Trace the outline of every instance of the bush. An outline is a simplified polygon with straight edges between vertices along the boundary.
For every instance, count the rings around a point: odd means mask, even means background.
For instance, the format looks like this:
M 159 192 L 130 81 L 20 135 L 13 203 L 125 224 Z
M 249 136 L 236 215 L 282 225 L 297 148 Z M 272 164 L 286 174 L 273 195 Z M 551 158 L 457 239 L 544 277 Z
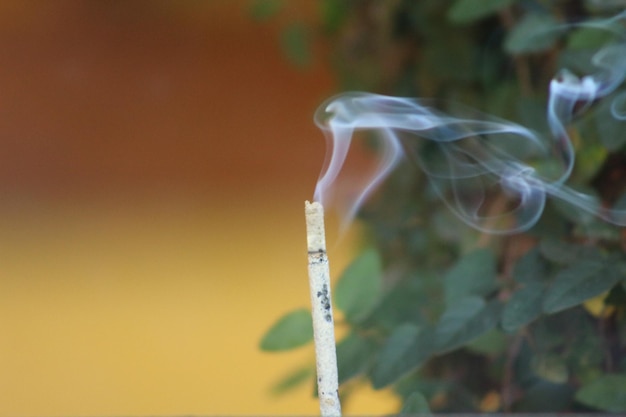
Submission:
M 340 278 L 334 293 L 337 306 L 343 311 L 349 334 L 337 344 L 340 384 L 354 378 L 367 379 L 376 389 L 391 386 L 409 406 L 424 396 L 434 412 L 514 411 L 519 412 L 626 411 L 626 233 L 604 219 L 624 224 L 622 212 L 606 213 L 626 207 L 626 125 L 622 115 L 624 86 L 617 86 L 615 91 L 588 104 L 581 99 L 571 101 L 572 118 L 563 117 L 576 161 L 566 186 L 586 192 L 593 208 L 584 211 L 557 198 L 548 199 L 539 217 L 515 234 L 485 234 L 463 224 L 437 195 L 451 193 L 448 187 L 434 193 L 432 181 L 417 165 L 401 164 L 358 214 L 371 233 L 370 248 L 361 254 Z M 338 1 L 320 1 L 320 25 L 285 32 L 301 38 L 283 43 L 297 62 L 312 39 L 333 45 L 333 62 L 342 87 L 407 97 L 433 97 L 441 100 L 441 110 L 454 113 L 454 104 L 459 102 L 549 136 L 555 131 L 547 122 L 548 84 L 564 66 L 581 76 L 597 70 L 591 59 L 600 49 L 625 43 L 624 14 L 610 18 L 625 6 L 623 1 L 460 0 Z M 483 204 L 487 215 L 497 215 L 512 202 L 486 192 Z M 294 4 L 276 2 L 264 9 L 259 1 L 256 8 L 278 14 Z M 610 61 L 621 83 L 626 67 L 618 58 Z

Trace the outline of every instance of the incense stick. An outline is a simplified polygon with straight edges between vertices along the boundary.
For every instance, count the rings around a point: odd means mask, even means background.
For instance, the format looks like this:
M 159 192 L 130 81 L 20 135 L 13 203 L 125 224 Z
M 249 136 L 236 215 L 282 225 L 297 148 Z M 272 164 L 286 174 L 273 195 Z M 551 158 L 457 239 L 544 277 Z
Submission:
M 326 249 L 323 206 L 317 202 L 310 203 L 306 201 L 305 206 L 308 252 L 308 266 L 315 348 L 316 356 L 317 378 L 321 415 L 325 417 L 336 417 L 341 416 L 341 407 L 338 394 L 338 376 L 333 314 L 331 300 L 331 291 L 329 265 Z

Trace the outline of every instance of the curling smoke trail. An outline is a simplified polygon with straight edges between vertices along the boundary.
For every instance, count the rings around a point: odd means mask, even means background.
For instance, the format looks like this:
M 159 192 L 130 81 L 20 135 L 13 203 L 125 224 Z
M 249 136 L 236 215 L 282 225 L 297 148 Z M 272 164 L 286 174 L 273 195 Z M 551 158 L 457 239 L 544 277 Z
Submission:
M 563 200 L 614 224 L 626 227 L 626 211 L 601 209 L 594 197 L 577 192 L 564 185 L 572 173 L 575 160 L 574 149 L 566 128 L 575 116 L 586 110 L 596 101 L 614 92 L 626 78 L 626 39 L 621 32 L 621 42 L 608 45 L 596 53 L 591 60 L 596 72 L 581 78 L 564 69 L 550 82 L 546 116 L 552 137 L 545 137 L 523 126 L 474 112 L 469 116 L 453 116 L 437 111 L 429 101 L 356 92 L 342 94 L 330 99 L 319 108 L 315 116 L 316 123 L 326 134 L 329 151 L 315 191 L 315 199 L 324 203 L 345 162 L 355 131 L 374 131 L 381 141 L 381 154 L 377 169 L 351 205 L 346 220 L 351 220 L 369 194 L 384 180 L 405 155 L 405 148 L 416 149 L 415 156 L 420 166 L 441 198 L 456 215 L 469 225 L 481 231 L 493 233 L 513 233 L 529 229 L 537 222 L 543 211 L 547 196 Z M 495 216 L 485 214 L 487 197 L 496 192 L 504 195 L 513 207 L 509 212 Z M 626 96 L 620 93 L 613 101 L 611 109 L 615 119 L 626 120 Z M 626 18 L 626 12 L 604 23 Z M 411 140 L 416 138 L 424 139 L 418 144 Z M 598 23 L 600 29 L 609 26 Z

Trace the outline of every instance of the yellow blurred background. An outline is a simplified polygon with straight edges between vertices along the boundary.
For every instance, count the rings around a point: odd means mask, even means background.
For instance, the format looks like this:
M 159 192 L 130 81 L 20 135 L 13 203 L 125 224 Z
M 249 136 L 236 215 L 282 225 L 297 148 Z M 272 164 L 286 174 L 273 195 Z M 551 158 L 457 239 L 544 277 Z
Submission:
M 310 198 L 324 157 L 324 140 L 311 121 L 314 108 L 336 89 L 323 45 L 316 45 L 317 58 L 311 67 L 301 71 L 287 63 L 279 48 L 280 21 L 260 23 L 249 18 L 249 1 L 138 1 L 19 0 L 0 3 L 0 416 L 61 416 L 223 414 L 318 414 L 311 382 L 282 398 L 271 394 L 270 387 L 284 375 L 313 358 L 312 346 L 277 355 L 258 351 L 260 337 L 274 321 L 289 310 L 308 305 L 303 207 L 304 200 Z M 360 387 L 359 392 L 344 408 L 348 414 L 394 413 L 398 406 L 390 394 Z M 351 258 L 351 239 L 346 239 L 330 254 L 332 273 L 336 276 Z M 315 2 L 302 1 L 299 19 L 315 19 Z

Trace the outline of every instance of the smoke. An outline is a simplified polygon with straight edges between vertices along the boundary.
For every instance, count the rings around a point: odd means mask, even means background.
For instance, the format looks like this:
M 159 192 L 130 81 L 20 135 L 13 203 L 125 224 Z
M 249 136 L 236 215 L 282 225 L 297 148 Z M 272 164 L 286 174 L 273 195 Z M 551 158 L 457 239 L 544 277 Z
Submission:
M 452 115 L 437 110 L 431 100 L 393 97 L 360 92 L 349 92 L 331 98 L 319 107 L 314 119 L 327 138 L 328 149 L 325 164 L 315 190 L 315 200 L 325 203 L 344 165 L 356 132 L 367 131 L 375 133 L 380 143 L 378 167 L 350 204 L 345 220 L 350 221 L 370 194 L 410 152 L 430 181 L 431 186 L 451 210 L 468 225 L 484 232 L 503 234 L 527 230 L 539 220 L 549 196 L 564 201 L 613 224 L 626 226 L 626 211 L 603 209 L 595 197 L 578 192 L 565 185 L 572 172 L 575 161 L 574 149 L 567 130 L 574 117 L 586 111 L 592 104 L 616 91 L 626 76 L 626 42 L 622 35 L 622 42 L 610 44 L 595 53 L 591 61 L 593 72 L 580 78 L 568 70 L 561 71 L 550 81 L 546 115 L 550 133 L 543 135 L 523 126 L 465 108 Z M 617 120 L 626 120 L 626 95 L 620 94 L 613 98 L 610 111 Z M 613 31 L 615 21 L 626 17 L 625 12 L 611 19 L 583 24 Z M 494 195 L 505 200 L 508 211 L 493 214 L 488 205 Z

